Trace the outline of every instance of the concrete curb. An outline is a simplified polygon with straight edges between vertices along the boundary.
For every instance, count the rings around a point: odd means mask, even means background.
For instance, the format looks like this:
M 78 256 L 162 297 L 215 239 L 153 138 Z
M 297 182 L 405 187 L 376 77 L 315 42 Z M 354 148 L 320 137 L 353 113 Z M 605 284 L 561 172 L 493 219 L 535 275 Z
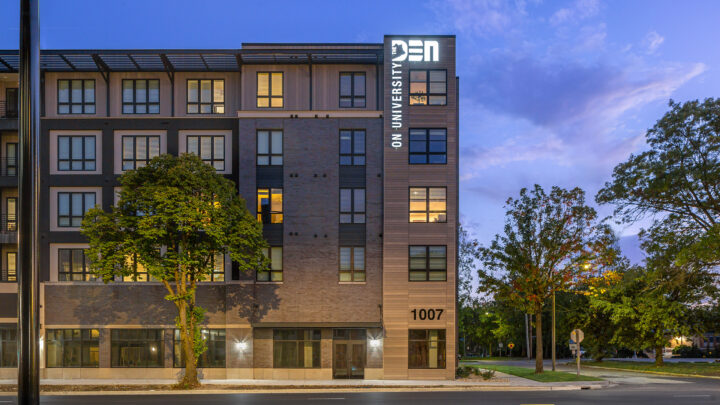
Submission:
M 584 365 L 581 367 L 618 371 L 633 372 L 651 374 L 671 376 L 680 377 L 692 378 L 696 378 L 715 379 L 720 380 L 720 376 L 708 376 L 692 374 L 686 374 L 667 372 L 658 371 L 642 370 L 626 369 L 620 368 L 599 366 L 589 365 Z

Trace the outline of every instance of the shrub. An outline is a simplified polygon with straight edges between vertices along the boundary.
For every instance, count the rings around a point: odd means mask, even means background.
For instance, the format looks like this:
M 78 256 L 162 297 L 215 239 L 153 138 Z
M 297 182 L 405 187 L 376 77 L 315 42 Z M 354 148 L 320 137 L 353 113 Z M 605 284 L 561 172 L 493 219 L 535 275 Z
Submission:
M 492 379 L 495 375 L 495 370 L 483 370 L 480 372 L 480 376 L 484 379 L 482 380 L 488 380 Z
M 681 345 L 683 346 L 678 346 L 673 349 L 673 354 L 683 358 L 702 358 L 704 353 L 695 345 L 691 346 Z
M 456 370 L 456 378 L 465 378 L 469 377 L 470 373 L 469 367 L 458 367 Z

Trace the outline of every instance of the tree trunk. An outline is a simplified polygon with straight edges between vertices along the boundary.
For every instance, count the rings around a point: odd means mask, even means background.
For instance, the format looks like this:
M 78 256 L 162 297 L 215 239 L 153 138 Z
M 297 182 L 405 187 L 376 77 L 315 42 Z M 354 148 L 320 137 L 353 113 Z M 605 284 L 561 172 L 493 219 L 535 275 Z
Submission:
M 543 352 L 542 329 L 542 312 L 540 309 L 536 314 L 536 318 L 535 322 L 536 326 L 536 350 L 535 373 L 538 374 L 543 373 Z
M 179 382 L 180 388 L 195 388 L 200 386 L 197 373 L 196 361 L 194 349 L 194 328 L 192 316 L 188 317 L 187 303 L 183 302 L 178 305 L 180 322 L 180 329 L 182 349 L 185 360 L 185 369 L 183 379 Z
M 664 364 L 663 352 L 664 346 L 660 345 L 659 345 L 655 347 L 655 365 L 658 367 L 662 367 Z

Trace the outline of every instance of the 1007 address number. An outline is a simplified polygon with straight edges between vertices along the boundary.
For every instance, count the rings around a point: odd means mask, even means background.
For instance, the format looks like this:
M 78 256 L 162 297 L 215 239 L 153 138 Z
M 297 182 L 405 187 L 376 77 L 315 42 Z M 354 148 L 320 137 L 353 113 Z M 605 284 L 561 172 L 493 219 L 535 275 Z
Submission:
M 414 309 L 410 311 L 412 314 L 414 320 L 440 320 L 443 314 L 444 310 L 442 309 L 427 309 L 424 308 L 420 309 Z

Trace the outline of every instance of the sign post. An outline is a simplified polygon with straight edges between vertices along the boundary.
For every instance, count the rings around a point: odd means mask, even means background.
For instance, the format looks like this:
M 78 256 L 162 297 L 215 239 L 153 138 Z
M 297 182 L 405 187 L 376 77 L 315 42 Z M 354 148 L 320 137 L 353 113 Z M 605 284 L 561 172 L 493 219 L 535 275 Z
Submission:
M 573 349 L 573 346 L 575 346 L 576 359 L 577 367 L 577 376 L 581 375 L 580 374 L 580 344 L 584 338 L 584 334 L 582 330 L 576 329 L 571 332 L 570 340 L 571 340 L 570 348 Z

